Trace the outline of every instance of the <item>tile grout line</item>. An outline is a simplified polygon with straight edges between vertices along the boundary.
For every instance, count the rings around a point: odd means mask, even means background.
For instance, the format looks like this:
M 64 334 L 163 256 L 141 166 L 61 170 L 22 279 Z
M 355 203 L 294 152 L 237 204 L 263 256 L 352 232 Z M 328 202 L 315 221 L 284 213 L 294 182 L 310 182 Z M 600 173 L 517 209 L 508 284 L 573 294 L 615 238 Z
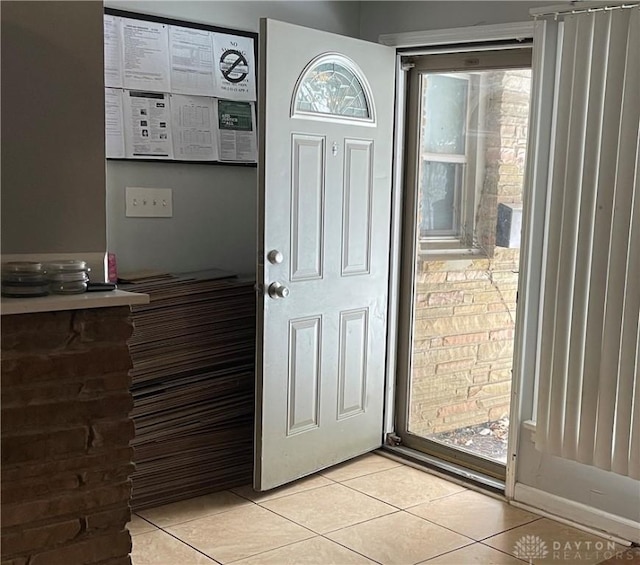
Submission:
M 300 543 L 318 538 L 323 538 L 342 547 L 360 555 L 373 562 L 382 565 L 378 562 L 364 555 L 333 540 L 332 540 L 321 534 L 316 533 L 311 530 L 315 534 L 314 536 L 293 542 L 289 543 L 273 548 L 263 551 L 261 551 L 255 554 L 228 562 L 221 565 L 231 565 L 240 561 L 244 559 L 248 559 L 260 556 L 273 551 L 294 545 Z M 305 527 L 297 523 L 296 524 L 303 528 Z
M 464 487 L 460 487 L 464 490 L 457 491 L 433 498 L 428 502 L 432 502 L 434 501 L 452 497 L 461 494 L 468 492 L 471 490 Z M 457 484 L 455 483 L 449 483 L 455 485 Z M 418 506 L 416 505 L 411 505 L 414 506 Z
M 370 472 L 360 475 L 341 480 L 336 479 L 323 475 L 321 470 L 308 477 L 318 476 L 328 480 L 335 484 L 344 486 L 350 489 L 380 501 L 386 502 L 356 490 L 344 484 L 344 482 L 370 476 L 397 468 L 398 467 L 407 467 L 400 462 L 398 465 L 384 469 Z M 245 499 L 260 505 L 264 503 L 289 497 L 298 494 L 330 486 L 333 485 L 321 485 L 318 486 L 275 497 L 264 500 L 253 500 L 236 492 L 230 491 Z M 397 508 L 394 504 L 393 506 Z
M 276 516 L 304 529 L 313 534 L 311 537 L 284 544 L 258 553 L 245 556 L 235 560 L 226 562 L 229 564 L 243 559 L 247 559 L 273 550 L 282 548 L 303 541 L 317 537 L 319 534 L 308 528 L 276 513 L 267 508 L 264 508 L 254 501 L 250 501 L 258 507 L 270 512 Z M 162 527 L 158 527 L 159 529 L 200 553 L 217 563 L 222 563 L 215 558 L 196 548 L 187 542 L 176 536 Z M 176 526 L 174 525 L 166 526 L 167 528 Z M 223 514 L 220 512 L 213 515 Z M 199 519 L 197 518 L 189 521 L 193 521 Z M 183 525 L 185 522 L 181 522 Z
M 429 504 L 436 501 L 441 500 L 448 498 L 470 491 L 470 489 L 465 488 L 461 487 L 463 490 L 451 493 L 431 499 L 430 500 L 411 505 L 404 508 L 398 506 L 380 498 L 378 498 L 368 493 L 365 493 L 343 483 L 339 483 L 344 486 L 354 491 L 374 499 L 375 500 L 382 502 L 410 515 L 424 520 L 431 524 L 441 527 L 459 535 L 461 535 L 469 539 L 474 543 L 481 543 L 481 541 L 501 534 L 508 531 L 525 525 L 530 524 L 542 518 L 543 517 L 539 516 L 528 522 L 514 526 L 485 537 L 480 540 L 476 540 L 467 535 L 448 527 L 428 519 L 424 517 L 413 514 L 408 511 L 412 508 L 414 508 L 423 504 Z M 378 472 L 384 472 L 383 470 Z M 347 479 L 348 481 L 353 479 Z M 455 482 L 450 484 L 456 484 Z M 331 531 L 326 533 L 332 533 Z M 390 513 L 389 515 L 394 513 Z
M 501 530 L 500 532 L 484 537 L 480 540 L 477 540 L 481 543 L 491 538 L 502 534 L 515 529 L 518 528 L 530 525 L 542 519 L 542 517 L 537 517 L 530 521 Z
M 341 484 L 346 481 L 353 480 L 369 476 L 387 471 L 400 467 L 407 466 L 400 463 L 399 464 L 391 467 L 374 471 L 366 472 L 360 475 L 358 475 L 344 479 L 340 480 L 341 479 L 332 479 L 326 475 L 322 475 L 322 470 L 318 474 L 335 482 Z
M 345 545 L 337 540 L 332 539 L 328 538 L 326 534 L 321 534 L 321 537 L 346 549 L 359 555 L 360 555 L 370 561 L 379 565 L 384 565 L 383 563 L 372 558 L 352 548 Z M 341 530 L 336 530 L 332 532 L 327 532 L 327 534 L 336 532 Z
M 439 557 L 458 551 L 462 549 L 470 547 L 480 542 L 472 542 L 450 550 L 440 553 L 433 555 L 427 559 L 419 562 L 415 565 L 428 564 L 432 560 Z
M 186 523 L 205 518 L 217 515 L 235 510 L 249 505 L 244 502 L 242 504 L 238 504 L 212 513 L 192 518 L 188 518 L 183 521 L 173 523 L 162 526 L 151 521 L 150 519 L 139 516 L 141 518 L 151 524 L 160 529 L 178 526 L 182 525 Z M 254 502 L 250 500 L 243 497 L 239 497 L 244 501 L 249 502 Z M 228 492 L 226 491 L 217 491 L 220 492 Z
M 477 542 L 484 546 L 499 552 L 505 555 L 507 555 L 518 561 L 521 561 L 525 563 L 530 563 L 527 561 L 523 560 L 516 557 L 512 554 L 484 543 L 484 541 L 479 541 L 481 542 Z M 488 539 L 490 538 L 486 538 L 484 539 Z M 500 534 L 495 534 L 498 535 Z
M 418 503 L 414 505 L 409 506 L 405 508 L 398 506 L 397 505 L 377 497 L 373 495 L 359 490 L 343 483 L 339 483 L 355 492 L 366 496 L 375 500 L 391 506 L 396 509 L 401 511 L 405 511 L 410 508 L 431 502 L 438 499 L 432 499 Z M 460 494 L 458 493 L 451 493 L 454 494 Z M 446 498 L 444 497 L 438 497 L 441 498 Z
M 166 529 L 182 525 L 186 523 L 213 516 L 222 514 L 226 512 L 248 506 L 244 504 L 237 507 L 207 515 L 194 518 L 179 523 L 163 526 L 159 526 L 145 519 L 148 522 L 155 526 L 158 530 L 163 532 L 190 548 L 203 555 L 215 563 L 222 563 L 215 558 L 207 554 L 174 534 Z M 307 528 L 273 512 L 269 509 L 261 506 L 254 501 L 238 495 L 238 496 L 260 508 L 270 512 L 275 515 L 288 521 L 295 525 L 305 529 L 314 535 L 306 539 L 311 539 L 319 535 L 308 528 Z M 304 540 L 297 540 L 297 541 L 278 546 L 261 552 L 236 559 L 226 563 L 232 563 L 239 560 L 248 558 L 293 544 Z M 219 491 L 221 492 L 232 492 L 230 491 Z
M 358 475 L 344 479 L 331 479 L 340 484 L 345 482 L 371 476 L 389 471 L 402 467 L 411 468 L 407 466 L 402 464 L 378 470 L 364 473 L 365 474 Z
M 452 532 L 470 539 L 475 543 L 481 543 L 484 541 L 519 527 L 525 526 L 537 521 L 542 518 L 537 518 L 528 522 L 511 527 L 504 530 L 501 530 L 495 533 L 477 540 L 469 535 L 455 530 L 451 527 L 440 524 L 428 518 L 414 514 L 408 511 L 411 508 L 416 508 L 413 506 L 403 510 L 406 513 L 414 517 L 419 518 L 428 522 L 432 524 L 448 530 Z M 489 547 L 491 547 L 486 544 L 483 544 Z
M 260 507 L 270 511 L 277 515 L 290 521 L 293 523 L 311 531 L 318 535 L 325 537 L 328 534 L 336 532 L 341 530 L 347 528 L 380 518 L 402 512 L 402 509 L 361 492 L 351 489 L 352 490 L 357 493 L 368 497 L 378 502 L 381 502 L 392 508 L 392 511 L 376 516 L 355 522 L 346 526 L 322 533 L 320 532 L 316 532 L 310 528 L 299 523 L 286 516 L 280 514 L 276 511 L 258 504 Z M 330 486 L 329 484 L 324 486 Z M 300 492 L 295 494 L 301 494 Z
M 163 528 L 159 527 L 158 529 L 162 532 L 168 535 L 182 544 L 192 549 L 198 553 L 202 555 L 213 562 L 218 564 L 221 563 L 214 558 L 208 555 L 194 546 L 171 533 Z
M 296 495 L 301 494 L 315 490 L 332 486 L 342 486 L 354 492 L 372 499 L 373 500 L 383 503 L 391 507 L 396 510 L 401 510 L 403 509 L 396 506 L 385 501 L 363 492 L 357 490 L 353 488 L 338 482 L 334 481 L 334 485 L 324 485 L 320 487 L 316 487 L 302 491 L 299 491 L 290 495 L 285 496 L 267 500 L 254 503 L 258 505 L 263 508 L 267 508 L 263 504 L 269 503 Z
M 307 538 L 300 540 L 282 545 L 277 547 L 268 549 L 254 554 L 229 561 L 222 565 L 230 565 L 239 561 L 246 559 L 251 559 L 265 554 L 269 552 L 278 550 L 293 545 L 319 537 L 318 535 L 314 535 L 313 537 Z
M 307 527 L 277 513 L 268 508 L 262 506 L 256 502 L 253 503 L 257 506 L 271 513 L 279 518 L 283 519 L 309 532 L 314 535 L 306 538 L 287 543 L 247 556 L 227 562 L 230 564 L 245 559 L 252 558 L 256 556 L 292 545 L 321 536 L 321 535 Z M 323 486 L 329 486 L 328 484 Z
M 275 500 L 279 500 L 285 498 L 298 494 L 311 491 L 330 486 L 333 486 L 330 484 L 321 485 L 298 491 L 280 496 L 272 497 L 265 500 L 253 500 L 247 497 L 237 493 L 233 493 L 249 501 L 259 505 L 263 503 L 270 502 Z M 330 479 L 323 477 L 335 484 L 340 484 Z M 253 492 L 258 492 L 257 490 Z
M 399 509 L 402 510 L 438 500 L 459 494 L 471 490 L 457 484 L 427 473 L 424 474 L 435 477 L 448 483 L 454 485 L 459 486 L 462 490 L 436 497 L 432 499 L 414 504 L 404 508 L 365 492 L 359 490 L 349 485 L 345 484 L 345 482 L 357 479 L 362 477 L 354 477 L 350 479 L 345 479 L 345 481 L 338 483 L 354 491 Z M 395 469 L 398 467 L 391 467 L 391 468 L 361 476 L 363 477 L 377 474 Z M 405 467 L 412 470 L 414 468 L 407 465 L 400 464 L 399 467 Z
M 285 516 L 280 514 L 274 510 L 261 506 L 260 507 L 271 512 L 277 516 L 287 520 L 311 532 L 316 536 L 326 537 L 327 534 L 333 533 L 349 527 L 364 523 L 381 517 L 391 515 L 397 513 L 397 510 L 389 513 L 359 521 L 344 527 L 333 530 L 328 531 L 323 533 L 314 531 L 309 527 L 299 523 Z
M 481 543 L 468 535 L 455 530 L 449 527 L 439 524 L 421 516 L 416 515 L 409 512 L 408 513 L 406 509 L 401 511 L 408 515 L 422 520 L 430 524 L 444 529 L 470 540 L 471 543 L 466 544 L 457 549 L 465 547 L 474 543 Z M 435 555 L 431 558 L 436 557 Z M 454 549 L 450 551 L 455 551 Z
M 315 536 L 322 535 L 314 531 L 310 528 L 294 521 L 289 518 L 282 515 L 268 508 L 258 505 L 263 509 L 267 511 L 280 518 L 284 519 L 289 522 L 310 532 Z M 289 543 L 284 545 L 290 545 Z M 302 541 L 301 539 L 297 541 Z M 296 543 L 295 541 L 291 543 Z
M 401 513 L 402 510 L 395 509 L 395 511 L 363 520 L 355 522 L 346 526 L 332 530 L 319 534 L 326 538 L 330 534 L 334 534 L 340 531 L 369 522 L 386 517 Z
M 422 519 L 426 522 L 441 527 L 450 531 L 467 539 L 470 542 L 451 550 L 433 555 L 426 560 L 421 561 L 416 563 L 422 563 L 434 558 L 481 542 L 479 542 L 465 535 L 430 521 L 421 517 L 409 513 L 402 509 L 398 509 L 397 511 L 356 523 L 320 535 L 323 537 L 348 549 L 355 552 L 376 563 L 381 563 L 366 555 L 361 553 L 350 547 L 342 544 L 340 541 L 327 537 L 328 535 L 359 525 L 378 519 L 383 518 L 402 513 L 409 515 L 415 518 Z
M 156 529 L 159 527 L 157 525 L 136 513 L 132 511 L 132 519 L 127 522 L 127 526 L 132 522 L 134 516 L 152 526 Z M 127 530 L 130 532 L 132 538 L 133 537 L 131 530 L 127 527 Z M 146 532 L 140 532 L 143 533 L 148 533 Z
M 236 510 L 250 505 L 247 503 L 250 503 L 263 509 L 270 510 L 261 505 L 264 503 L 282 499 L 298 494 L 334 485 L 327 484 L 315 487 L 314 487 L 279 497 L 272 498 L 262 501 L 256 501 L 230 490 L 222 491 L 217 491 L 220 493 L 228 492 L 240 498 L 243 502 L 236 505 L 232 505 L 227 508 L 200 516 L 188 518 L 182 521 L 164 525 L 160 525 L 152 521 L 148 518 L 143 517 L 138 514 L 136 516 L 159 529 L 169 528 L 179 526 L 190 522 Z M 335 484 L 340 484 L 333 481 L 331 481 Z

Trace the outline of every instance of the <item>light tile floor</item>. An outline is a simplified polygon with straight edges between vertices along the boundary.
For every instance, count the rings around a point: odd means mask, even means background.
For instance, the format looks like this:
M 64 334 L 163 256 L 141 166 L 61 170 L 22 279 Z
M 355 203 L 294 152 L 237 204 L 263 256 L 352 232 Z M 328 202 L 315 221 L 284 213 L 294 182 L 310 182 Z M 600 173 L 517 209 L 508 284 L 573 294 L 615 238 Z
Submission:
M 376 454 L 369 454 L 267 493 L 257 493 L 247 486 L 138 512 L 129 524 L 133 542 L 132 560 L 134 565 L 205 565 L 233 563 L 239 565 L 262 564 L 284 565 L 415 564 L 419 563 L 457 565 L 480 564 L 513 565 L 527 563 L 596 564 L 604 561 L 623 548 L 610 549 L 606 540 L 513 507 L 497 499 L 468 489 Z

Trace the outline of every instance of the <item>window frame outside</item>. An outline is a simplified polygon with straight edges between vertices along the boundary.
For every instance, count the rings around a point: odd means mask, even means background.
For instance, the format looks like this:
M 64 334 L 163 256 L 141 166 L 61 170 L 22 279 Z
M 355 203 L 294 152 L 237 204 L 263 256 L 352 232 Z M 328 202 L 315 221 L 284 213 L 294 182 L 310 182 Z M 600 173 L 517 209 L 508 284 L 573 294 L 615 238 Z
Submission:
M 436 163 L 455 164 L 462 165 L 461 169 L 456 169 L 456 176 L 460 175 L 462 178 L 456 180 L 453 209 L 453 229 L 445 230 L 431 229 L 426 233 L 420 232 L 419 237 L 420 242 L 425 245 L 436 242 L 451 243 L 465 240 L 465 234 L 469 231 L 467 210 L 474 210 L 475 194 L 470 187 L 475 178 L 474 162 L 476 157 L 472 154 L 474 142 L 468 136 L 473 101 L 478 95 L 477 88 L 474 88 L 474 81 L 472 76 L 466 73 L 427 72 L 420 72 L 420 87 L 421 91 L 419 115 L 422 116 L 424 108 L 425 81 L 429 75 L 447 76 L 455 79 L 467 81 L 466 111 L 463 122 L 464 153 L 430 153 L 422 150 L 422 136 L 419 132 L 420 158 L 418 164 L 419 170 L 417 179 L 422 179 L 422 168 L 427 161 Z

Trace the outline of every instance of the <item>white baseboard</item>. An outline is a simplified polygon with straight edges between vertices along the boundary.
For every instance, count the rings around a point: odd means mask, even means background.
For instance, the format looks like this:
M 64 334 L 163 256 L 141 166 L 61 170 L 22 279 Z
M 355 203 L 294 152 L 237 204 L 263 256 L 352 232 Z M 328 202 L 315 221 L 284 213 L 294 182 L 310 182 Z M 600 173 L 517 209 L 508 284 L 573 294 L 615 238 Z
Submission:
M 596 509 L 592 507 L 542 491 L 520 483 L 516 483 L 514 499 L 510 502 L 515 506 L 527 508 L 578 528 L 628 545 L 629 542 L 640 543 L 640 523 Z

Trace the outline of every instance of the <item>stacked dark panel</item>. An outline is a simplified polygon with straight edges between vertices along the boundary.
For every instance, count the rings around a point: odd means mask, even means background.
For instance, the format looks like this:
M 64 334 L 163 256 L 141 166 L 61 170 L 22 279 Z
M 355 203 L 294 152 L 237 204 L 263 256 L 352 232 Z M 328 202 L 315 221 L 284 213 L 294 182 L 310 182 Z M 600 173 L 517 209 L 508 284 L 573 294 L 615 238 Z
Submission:
M 156 506 L 251 482 L 253 454 L 255 324 L 254 280 L 227 277 L 216 270 L 175 276 L 167 276 L 139 280 L 134 284 L 121 284 L 120 289 L 149 294 L 151 303 L 132 307 L 135 330 L 129 344 L 133 362 L 132 377 L 133 411 L 136 433 L 134 441 L 136 470 L 133 476 L 133 508 L 140 509 Z

